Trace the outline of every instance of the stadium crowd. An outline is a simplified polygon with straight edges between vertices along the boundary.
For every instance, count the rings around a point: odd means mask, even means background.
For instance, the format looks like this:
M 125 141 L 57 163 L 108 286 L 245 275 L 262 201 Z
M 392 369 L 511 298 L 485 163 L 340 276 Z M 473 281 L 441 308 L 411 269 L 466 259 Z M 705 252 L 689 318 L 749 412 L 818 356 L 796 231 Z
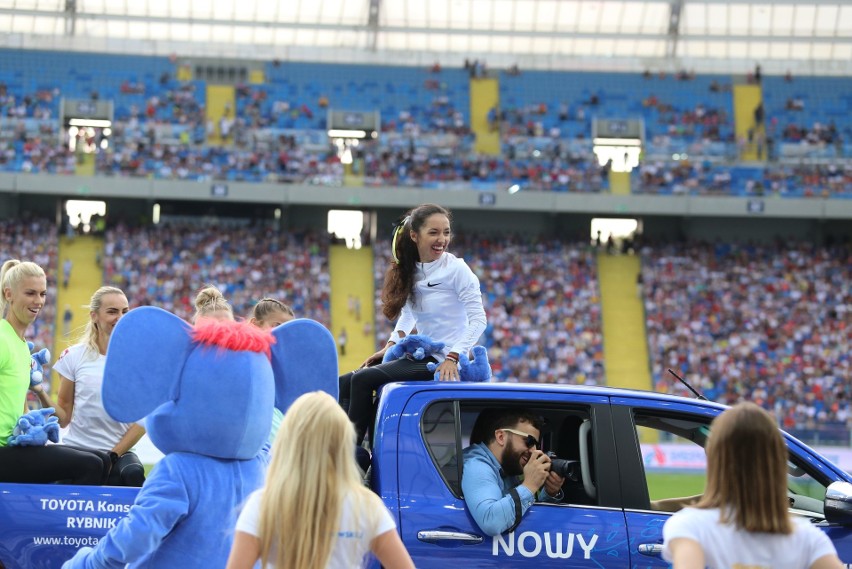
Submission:
M 428 93 L 428 104 L 421 101 L 383 113 L 380 139 L 353 149 L 355 173 L 365 174 L 365 184 L 428 187 L 519 187 L 525 190 L 595 192 L 607 188 L 607 171 L 596 163 L 589 144 L 591 119 L 613 113 L 611 105 L 634 105 L 636 112 L 644 115 L 649 135 L 646 161 L 635 191 L 643 193 L 766 195 L 805 197 L 848 196 L 852 191 L 849 163 L 842 159 L 849 128 L 832 122 L 803 123 L 787 107 L 771 117 L 761 110 L 760 122 L 766 124 L 766 136 L 761 135 L 761 154 L 806 157 L 810 149 L 835 148 L 834 162 L 825 164 L 784 162 L 767 166 L 763 179 L 738 176 L 738 165 L 719 161 L 735 159 L 738 143 L 733 140 L 729 104 L 712 98 L 685 107 L 686 86 L 695 78 L 679 80 L 666 95 L 635 93 L 635 102 L 617 88 L 599 89 L 578 99 L 559 102 L 529 102 L 522 91 L 511 90 L 503 107 L 490 110 L 488 121 L 501 132 L 502 153 L 497 157 L 476 154 L 468 117 L 448 94 L 441 73 L 432 71 L 418 84 L 407 87 Z M 206 114 L 203 81 L 178 81 L 167 73 L 150 85 L 128 78 L 116 90 L 116 116 L 109 131 L 77 132 L 77 146 L 97 149 L 96 174 L 174 180 L 222 180 L 343 185 L 346 171 L 338 148 L 325 137 L 325 109 L 334 107 L 336 91 L 311 100 L 294 86 L 236 84 L 234 108 L 228 107 L 216 125 Z M 0 171 L 73 174 L 80 160 L 57 125 L 58 103 L 65 94 L 60 86 L 19 92 L 0 81 L 0 117 L 7 135 L 0 138 Z M 671 150 L 682 147 L 696 162 L 684 165 Z M 577 141 L 589 146 L 579 156 L 570 146 Z M 533 145 L 543 147 L 527 154 L 522 148 Z M 101 94 L 92 91 L 88 96 L 96 100 Z M 210 143 L 218 136 L 225 145 Z
M 498 239 L 473 237 L 459 240 L 454 246 L 460 254 L 469 258 L 471 267 L 483 283 L 485 306 L 489 318 L 485 336 L 495 377 L 501 381 L 551 383 L 604 384 L 603 340 L 595 254 L 586 244 L 520 238 Z
M 852 426 L 852 385 L 849 380 L 852 365 L 852 249 L 849 244 L 820 247 L 809 244 L 780 242 L 767 246 L 695 243 L 646 247 L 642 251 L 646 319 L 653 376 L 658 390 L 689 394 L 666 371 L 669 367 L 688 379 L 710 399 L 729 404 L 744 398 L 753 401 L 772 411 L 784 428 L 812 429 L 834 425 L 845 432 Z
M 206 282 L 217 286 L 232 305 L 235 315 L 247 317 L 254 303 L 264 297 L 272 297 L 291 306 L 298 316 L 316 320 L 328 326 L 330 322 L 329 307 L 330 286 L 327 264 L 327 240 L 311 233 L 281 233 L 271 227 L 245 226 L 228 227 L 178 223 L 165 223 L 154 227 L 136 228 L 117 226 L 106 233 L 103 263 L 105 283 L 125 290 L 131 307 L 154 304 L 189 320 L 194 311 L 193 302 L 196 293 Z
M 635 177 L 634 192 L 653 194 L 698 195 L 777 196 L 804 197 L 852 197 L 852 163 L 836 162 L 825 164 L 791 164 L 775 163 L 760 167 L 726 167 L 707 161 L 683 159 L 675 162 L 656 160 L 648 160 L 641 164 Z
M 686 377 L 710 398 L 729 404 L 744 397 L 773 411 L 781 424 L 789 429 L 810 429 L 820 426 L 852 426 L 849 347 L 852 340 L 852 252 L 848 244 L 823 248 L 800 244 L 767 245 L 697 244 L 644 246 L 642 250 L 645 309 L 654 382 L 659 391 L 683 391 L 665 372 L 670 367 Z M 584 243 L 460 234 L 453 243 L 453 252 L 464 258 L 481 281 L 488 325 L 481 342 L 487 346 L 494 374 L 498 381 L 605 384 L 599 293 L 593 249 Z M 291 305 L 296 314 L 330 325 L 327 236 L 304 232 L 282 234 L 272 227 L 240 225 L 214 228 L 202 223 L 166 222 L 154 227 L 133 228 L 120 224 L 106 232 L 103 264 L 105 283 L 125 290 L 132 306 L 154 304 L 188 319 L 192 316 L 194 295 L 206 282 L 218 285 L 239 315 L 248 315 L 255 300 L 267 295 Z M 56 295 L 56 273 L 61 270 L 56 232 L 47 220 L 0 222 L 0 248 L 8 258 L 26 258 L 48 267 L 49 296 Z M 57 308 L 48 301 L 31 338 L 37 346 L 51 346 Z M 389 243 L 380 240 L 373 245 L 376 252 L 375 277 L 379 291 Z M 390 325 L 377 310 L 374 331 L 378 345 L 384 344 Z

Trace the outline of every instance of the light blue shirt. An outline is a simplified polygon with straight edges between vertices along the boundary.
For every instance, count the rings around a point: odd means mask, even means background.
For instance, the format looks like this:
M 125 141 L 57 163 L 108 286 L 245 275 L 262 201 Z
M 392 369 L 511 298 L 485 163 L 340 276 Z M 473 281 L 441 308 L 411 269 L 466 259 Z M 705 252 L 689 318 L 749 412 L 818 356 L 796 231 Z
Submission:
M 472 516 L 482 531 L 491 536 L 498 535 L 509 529 L 515 523 L 515 501 L 509 493 L 512 488 L 516 488 L 521 502 L 522 515 L 535 503 L 535 497 L 529 489 L 522 485 L 522 478 L 518 476 L 506 476 L 500 464 L 485 443 L 479 443 L 464 449 L 464 464 L 462 482 L 462 489 L 465 501 Z M 547 502 L 559 502 L 562 497 L 562 491 L 555 497 L 551 497 L 542 489 L 539 493 L 539 500 Z
M 283 413 L 276 408 L 273 408 L 272 425 L 270 433 L 267 442 L 270 447 L 273 444 L 278 431 L 280 428 L 283 418 Z

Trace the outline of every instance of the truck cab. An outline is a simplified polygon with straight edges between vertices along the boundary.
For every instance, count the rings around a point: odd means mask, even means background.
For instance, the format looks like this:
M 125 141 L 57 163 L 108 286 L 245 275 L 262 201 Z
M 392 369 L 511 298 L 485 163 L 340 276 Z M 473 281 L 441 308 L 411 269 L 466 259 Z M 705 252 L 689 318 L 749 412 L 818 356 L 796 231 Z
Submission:
M 375 428 L 371 484 L 396 515 L 403 540 L 419 568 L 442 567 L 462 561 L 470 569 L 478 567 L 669 567 L 662 559 L 662 526 L 673 513 L 660 510 L 670 499 L 703 493 L 705 476 L 701 462 L 711 420 L 726 407 L 713 403 L 653 393 L 609 388 L 520 384 L 466 384 L 409 382 L 387 385 L 380 398 Z M 476 419 L 483 410 L 503 406 L 522 407 L 543 417 L 542 448 L 566 460 L 579 461 L 578 475 L 565 481 L 562 503 L 535 503 L 513 532 L 491 537 L 475 524 L 465 505 L 461 487 L 463 449 L 469 444 Z M 847 511 L 851 478 L 847 473 L 795 439 L 784 434 L 789 450 L 788 482 L 791 512 L 810 520 L 828 534 L 845 563 L 852 563 L 852 518 Z M 658 453 L 665 446 L 670 464 L 662 463 Z M 676 460 L 690 465 L 689 471 L 682 470 Z M 824 505 L 830 485 L 829 509 Z

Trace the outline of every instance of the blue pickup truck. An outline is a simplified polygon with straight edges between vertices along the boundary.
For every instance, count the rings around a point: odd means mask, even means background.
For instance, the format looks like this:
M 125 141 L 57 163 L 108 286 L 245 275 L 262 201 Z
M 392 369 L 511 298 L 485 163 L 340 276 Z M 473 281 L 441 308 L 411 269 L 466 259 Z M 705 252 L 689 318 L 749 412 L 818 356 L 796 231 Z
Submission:
M 669 566 L 660 558 L 662 526 L 670 514 L 650 509 L 652 501 L 671 497 L 679 471 L 661 474 L 646 467 L 645 444 L 666 444 L 700 456 L 709 431 L 709 422 L 725 408 L 715 403 L 653 393 L 609 388 L 520 384 L 407 382 L 388 384 L 381 393 L 373 436 L 373 459 L 368 481 L 396 517 L 403 540 L 419 568 L 444 568 L 462 563 L 469 569 L 503 567 L 549 567 L 648 568 Z M 564 459 L 578 461 L 579 475 L 565 482 L 563 504 L 535 504 L 512 533 L 491 537 L 479 530 L 467 511 L 461 493 L 462 449 L 467 445 L 478 414 L 486 408 L 522 406 L 543 416 L 542 446 Z M 0 484 L 0 568 L 57 568 L 81 546 L 94 544 L 129 508 L 136 494 L 133 489 Z M 852 563 L 852 477 L 793 437 L 786 436 L 789 450 L 789 494 L 791 511 L 812 521 L 829 535 L 846 565 Z M 688 474 L 699 493 L 703 485 L 703 471 Z

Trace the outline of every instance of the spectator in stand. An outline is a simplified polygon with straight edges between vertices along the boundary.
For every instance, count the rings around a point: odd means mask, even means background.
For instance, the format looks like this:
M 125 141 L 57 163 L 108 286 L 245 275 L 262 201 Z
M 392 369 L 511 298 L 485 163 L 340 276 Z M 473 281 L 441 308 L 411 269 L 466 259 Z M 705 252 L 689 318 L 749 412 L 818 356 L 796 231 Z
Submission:
M 62 444 L 96 453 L 111 464 L 108 485 L 141 487 L 145 480 L 144 467 L 132 448 L 146 432 L 139 424 L 120 423 L 112 419 L 106 412 L 101 401 L 101 391 L 108 344 L 114 327 L 129 308 L 127 299 L 121 290 L 113 287 L 101 287 L 93 294 L 89 305 L 90 319 L 78 343 L 64 351 L 54 367 L 60 379 L 57 408 L 60 426 L 67 429 L 62 438 Z

